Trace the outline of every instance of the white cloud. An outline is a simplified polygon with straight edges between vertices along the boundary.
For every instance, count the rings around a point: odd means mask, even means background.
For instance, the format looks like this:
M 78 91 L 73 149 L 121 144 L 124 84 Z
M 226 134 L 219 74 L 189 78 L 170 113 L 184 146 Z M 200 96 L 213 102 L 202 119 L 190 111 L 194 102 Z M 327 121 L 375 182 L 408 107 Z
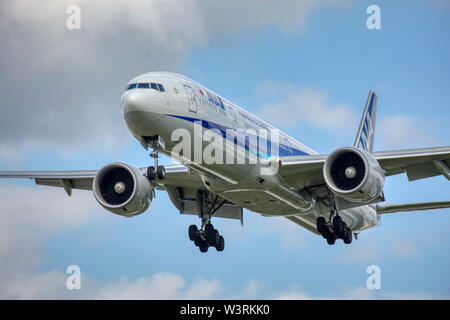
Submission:
M 67 276 L 63 270 L 55 270 L 48 272 L 35 272 L 36 268 L 45 257 L 43 247 L 46 241 L 58 234 L 74 230 L 87 223 L 92 223 L 110 214 L 98 205 L 91 192 L 75 190 L 70 199 L 61 188 L 42 187 L 38 188 L 22 186 L 8 186 L 0 185 L 0 203 L 2 203 L 2 211 L 0 215 L 0 299 L 71 299 L 75 298 L 96 299 L 210 299 L 221 293 L 222 287 L 217 279 L 208 281 L 202 278 L 196 279 L 189 284 L 179 275 L 164 272 L 155 274 L 149 277 L 135 280 L 130 280 L 125 277 L 115 281 L 105 282 L 83 274 L 82 269 L 82 290 L 69 290 L 65 287 Z
M 399 148 L 416 147 L 436 145 L 437 141 L 433 137 L 425 128 L 429 127 L 425 125 L 418 120 L 408 115 L 398 114 L 382 118 L 377 125 L 376 139 L 381 139 L 379 144 L 383 149 L 388 148 Z
M 277 96 L 282 98 L 262 105 L 260 113 L 263 118 L 270 119 L 273 124 L 281 126 L 297 126 L 305 124 L 324 129 L 343 129 L 356 127 L 358 116 L 350 106 L 342 103 L 330 102 L 329 95 L 326 91 L 305 87 L 298 87 L 291 83 L 266 81 L 257 87 L 256 93 L 266 91 L 277 92 Z
M 66 282 L 68 275 L 55 270 L 54 271 L 43 273 L 29 273 L 15 274 L 12 276 L 1 280 L 0 293 L 0 299 L 95 299 L 104 300 L 119 299 L 123 300 L 134 299 L 160 299 L 164 300 L 183 299 L 211 299 L 216 298 L 223 289 L 219 281 L 215 280 L 208 281 L 200 278 L 188 284 L 182 276 L 166 272 L 160 272 L 148 277 L 141 278 L 134 280 L 130 280 L 124 277 L 118 280 L 106 281 L 102 281 L 85 274 L 81 271 L 81 290 L 70 290 L 66 288 Z
M 55 271 L 45 273 L 23 273 L 19 274 L 17 273 L 7 276 L 0 277 L 1 284 L 0 289 L 0 299 L 62 299 L 66 293 L 69 293 L 69 290 L 65 288 L 66 277 L 63 273 Z
M 148 278 L 141 278 L 134 281 L 123 279 L 116 282 L 107 283 L 97 292 L 92 295 L 96 299 L 211 299 L 217 296 L 222 289 L 221 284 L 216 280 L 209 281 L 202 278 L 196 279 L 188 285 L 182 276 L 165 272 L 154 274 L 154 275 Z
M 417 300 L 442 299 L 447 300 L 448 296 L 433 293 L 421 292 L 402 292 L 398 291 L 381 289 L 379 290 L 370 290 L 365 287 L 354 287 L 341 291 L 340 293 L 330 296 L 323 295 L 314 296 L 308 295 L 298 288 L 294 288 L 285 292 L 280 293 L 275 296 L 275 299 L 280 300 L 307 300 L 311 299 L 320 300 L 375 300 L 379 299 L 384 300 Z
M 45 0 L 37 2 L 30 0 L 2 1 L 0 5 L 0 30 L 2 46 L 0 50 L 0 74 L 2 102 L 0 108 L 0 155 L 17 154 L 20 149 L 30 150 L 55 147 L 64 152 L 76 152 L 82 150 L 115 150 L 132 141 L 131 135 L 127 134 L 119 108 L 121 91 L 128 80 L 143 72 L 161 70 L 177 71 L 193 49 L 207 44 L 211 39 L 232 34 L 243 34 L 269 25 L 290 34 L 303 29 L 309 12 L 325 6 L 346 4 L 347 0 L 338 1 L 322 0 L 248 1 L 244 2 L 235 0 L 221 2 L 198 0 L 153 0 L 121 1 Z M 81 10 L 81 30 L 66 30 L 67 8 L 71 4 L 78 4 Z
M 277 300 L 310 300 L 311 298 L 303 292 L 299 291 L 291 290 L 293 291 L 289 291 L 278 294 L 274 299 Z
M 2 206 L 0 217 L 0 280 L 8 278 L 13 274 L 32 271 L 42 259 L 42 247 L 45 241 L 56 234 L 75 229 L 84 223 L 97 219 L 105 213 L 94 199 L 92 193 L 75 191 L 72 198 L 67 197 L 61 188 L 55 189 L 43 187 L 37 188 L 18 186 L 0 186 L 0 202 Z

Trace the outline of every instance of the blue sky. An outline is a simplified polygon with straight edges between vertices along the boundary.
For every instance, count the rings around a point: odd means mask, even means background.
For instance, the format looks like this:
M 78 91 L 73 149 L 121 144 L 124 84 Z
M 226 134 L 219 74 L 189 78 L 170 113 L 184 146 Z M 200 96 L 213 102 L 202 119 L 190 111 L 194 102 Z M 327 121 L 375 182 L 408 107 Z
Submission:
M 79 1 L 87 20 L 95 12 L 102 15 L 98 25 L 83 24 L 79 37 L 65 31 L 50 33 L 57 41 L 34 40 L 29 44 L 16 43 L 6 50 L 0 66 L 20 68 L 21 61 L 14 48 L 42 48 L 46 56 L 36 56 L 36 62 L 44 61 L 46 69 L 23 58 L 28 68 L 22 72 L 43 79 L 32 90 L 48 104 L 29 104 L 25 97 L 1 106 L 1 114 L 11 122 L 23 117 L 28 124 L 23 131 L 20 123 L 5 129 L 0 147 L 0 168 L 5 169 L 44 170 L 99 168 L 112 160 L 141 165 L 150 164 L 150 158 L 126 130 L 120 118 L 119 100 L 122 87 L 133 76 L 147 71 L 165 70 L 183 73 L 283 130 L 320 153 L 328 153 L 340 146 L 352 144 L 368 91 L 373 88 L 379 95 L 375 150 L 449 145 L 450 124 L 448 94 L 450 83 L 449 5 L 444 1 L 342 1 L 331 5 L 321 1 L 298 8 L 286 0 L 287 13 L 266 1 L 255 7 L 245 6 L 234 24 L 230 22 L 234 7 L 208 5 L 193 0 L 186 13 L 205 19 L 200 26 L 190 18 L 172 21 L 166 36 L 152 33 L 139 24 L 125 26 L 148 41 L 142 48 L 115 29 L 108 32 L 102 22 L 125 13 L 117 8 L 94 7 Z M 450 298 L 450 243 L 447 236 L 450 226 L 449 210 L 392 214 L 383 217 L 381 226 L 360 234 L 360 239 L 347 246 L 340 242 L 331 247 L 322 239 L 281 218 L 265 218 L 246 210 L 244 227 L 235 221 L 219 220 L 213 222 L 225 236 L 226 248 L 221 254 L 214 250 L 202 255 L 187 238 L 187 227 L 199 219 L 189 216 L 180 216 L 165 193 L 159 191 L 148 212 L 132 219 L 126 219 L 103 211 L 90 192 L 76 191 L 70 200 L 62 190 L 34 186 L 31 181 L 0 181 L 6 210 L 2 210 L 0 264 L 1 296 L 9 298 L 31 297 L 94 298 L 123 297 L 218 298 Z M 388 203 L 449 200 L 449 182 L 441 177 L 409 183 L 406 176 L 387 177 L 385 192 Z M 46 29 L 39 24 L 44 17 L 9 7 L 15 20 L 6 29 L 32 36 L 23 26 L 38 25 L 42 34 Z M 83 274 L 82 291 L 65 290 L 66 267 L 72 264 L 79 265 Z M 370 265 L 379 265 L 382 273 L 382 290 L 366 290 L 366 268 Z M 368 30 L 366 8 L 373 3 L 381 7 L 381 30 Z M 90 29 L 99 31 L 101 46 L 87 47 Z M 156 11 L 142 18 L 158 25 L 160 3 L 149 1 Z M 65 93 L 48 100 L 45 93 L 51 93 L 46 82 Z M 66 18 L 54 9 L 45 20 L 57 22 Z M 306 115 L 296 101 L 318 106 Z M 4 85 L 0 92 L 4 101 L 9 101 L 11 94 Z M 14 75 L 11 86 L 16 88 L 24 80 Z M 85 115 L 91 115 L 98 123 L 85 120 Z M 256 12 L 261 18 L 244 18 Z M 263 14 L 273 9 L 275 17 Z M 1 84 L 9 80 L 1 76 Z M 91 90 L 98 83 L 98 90 Z

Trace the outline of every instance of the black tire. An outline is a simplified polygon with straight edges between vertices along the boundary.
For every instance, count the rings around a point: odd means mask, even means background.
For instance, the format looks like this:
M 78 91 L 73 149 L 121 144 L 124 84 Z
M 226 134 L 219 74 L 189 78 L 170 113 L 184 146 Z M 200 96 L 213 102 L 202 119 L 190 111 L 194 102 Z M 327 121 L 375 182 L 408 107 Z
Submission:
M 198 231 L 198 229 L 196 225 L 190 225 L 188 231 L 189 238 L 191 241 L 195 241 L 194 240 L 197 235 Z
M 346 236 L 347 229 L 348 229 L 346 224 L 347 223 L 343 222 L 341 224 L 341 230 L 342 230 L 340 234 L 339 233 L 339 238 L 340 238 L 344 239 Z
M 199 248 L 202 253 L 203 253 L 207 252 L 209 247 L 207 243 L 204 243 L 200 244 Z
M 205 225 L 205 233 L 208 238 L 208 234 L 214 230 L 214 226 L 210 223 L 209 223 Z
M 336 241 L 337 240 L 333 237 L 334 238 L 327 238 L 327 243 L 330 245 L 334 245 Z
M 335 216 L 333 219 L 333 229 L 336 234 L 336 235 L 341 236 L 344 230 L 343 222 L 340 216 Z
M 317 231 L 322 234 L 324 233 L 325 229 L 325 225 L 326 221 L 324 217 L 318 217 L 316 223 Z
M 218 245 L 220 236 L 219 231 L 217 229 L 213 229 L 213 230 L 209 232 L 209 234 L 208 241 L 210 245 L 216 247 Z
M 223 236 L 219 236 L 219 240 L 217 245 L 216 248 L 217 251 L 220 252 L 224 250 L 225 244 Z
M 194 239 L 193 241 L 194 241 L 195 246 L 199 247 L 200 246 L 202 241 L 199 235 L 197 234 Z
M 344 243 L 347 244 L 351 244 L 352 242 L 353 237 L 352 232 L 350 228 L 346 228 L 345 236 L 344 239 Z
M 163 180 L 165 176 L 166 172 L 165 167 L 163 166 L 158 166 L 157 169 L 157 176 L 159 180 Z
M 209 239 L 211 234 L 214 229 L 214 227 L 209 221 L 209 223 L 205 225 L 204 230 L 205 238 L 208 240 Z
M 147 169 L 147 178 L 150 180 L 154 180 L 156 178 L 156 174 L 155 169 L 153 166 L 149 166 Z

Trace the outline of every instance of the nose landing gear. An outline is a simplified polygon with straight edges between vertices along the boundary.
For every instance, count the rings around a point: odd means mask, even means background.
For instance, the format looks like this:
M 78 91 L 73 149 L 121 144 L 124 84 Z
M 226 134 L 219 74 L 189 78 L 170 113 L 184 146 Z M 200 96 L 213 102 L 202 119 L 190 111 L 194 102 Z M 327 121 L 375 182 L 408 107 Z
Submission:
M 163 180 L 165 176 L 166 172 L 165 167 L 163 166 L 159 166 L 158 163 L 158 156 L 159 158 L 158 147 L 160 147 L 161 146 L 158 138 L 153 138 L 148 141 L 148 145 L 154 150 L 150 153 L 150 155 L 154 160 L 154 166 L 149 166 L 147 169 L 147 175 L 148 179 L 152 181 L 156 179 L 156 176 L 159 180 Z

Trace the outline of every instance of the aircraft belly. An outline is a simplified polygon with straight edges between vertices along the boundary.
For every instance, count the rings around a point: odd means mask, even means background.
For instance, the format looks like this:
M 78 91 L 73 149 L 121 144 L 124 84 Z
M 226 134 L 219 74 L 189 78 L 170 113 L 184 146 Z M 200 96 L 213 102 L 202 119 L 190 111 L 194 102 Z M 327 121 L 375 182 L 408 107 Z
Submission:
M 234 203 L 238 204 L 243 207 L 247 209 L 264 215 L 273 216 L 285 216 L 290 215 L 299 214 L 299 211 L 293 208 L 289 205 L 281 201 L 275 197 L 269 194 L 263 190 L 234 189 L 228 191 L 220 192 L 220 194 L 228 199 Z

